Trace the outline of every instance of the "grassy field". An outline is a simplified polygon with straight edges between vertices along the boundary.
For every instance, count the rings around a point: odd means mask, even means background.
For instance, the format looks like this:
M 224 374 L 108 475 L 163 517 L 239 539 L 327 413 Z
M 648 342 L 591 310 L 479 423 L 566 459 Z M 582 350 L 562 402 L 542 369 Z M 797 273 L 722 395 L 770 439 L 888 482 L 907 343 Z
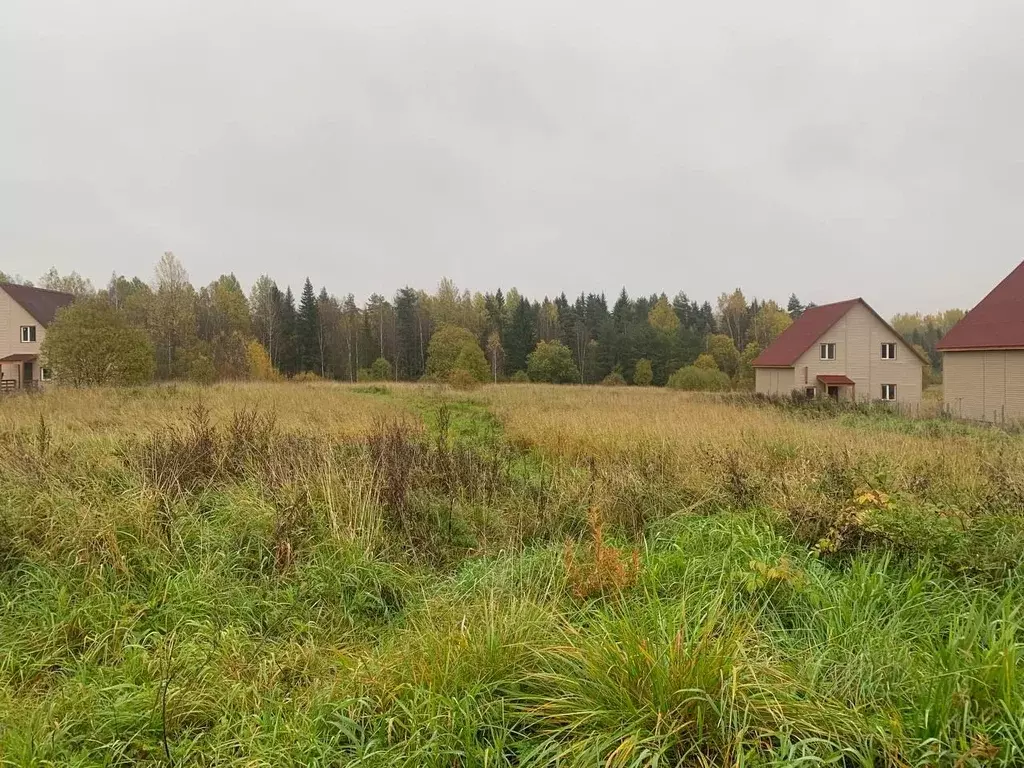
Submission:
M 497 386 L 466 393 L 415 385 L 351 386 L 309 383 L 55 392 L 0 400 L 0 765 L 23 766 L 945 766 L 1024 765 L 1024 577 L 1024 438 L 995 430 L 861 413 L 814 414 L 655 389 Z

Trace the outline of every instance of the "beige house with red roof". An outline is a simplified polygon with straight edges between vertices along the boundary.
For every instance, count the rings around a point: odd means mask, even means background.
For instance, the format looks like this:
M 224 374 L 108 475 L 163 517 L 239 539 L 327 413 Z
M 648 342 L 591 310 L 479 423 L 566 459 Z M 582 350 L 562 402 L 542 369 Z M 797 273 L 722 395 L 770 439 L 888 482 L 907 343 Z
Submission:
M 74 297 L 70 294 L 11 284 L 0 284 L 0 393 L 41 387 L 49 378 L 48 371 L 41 362 L 40 353 L 47 326 L 51 323 L 59 309 L 71 303 Z
M 754 361 L 757 392 L 768 395 L 788 395 L 795 391 L 814 397 L 826 396 L 858 402 L 887 401 L 908 408 L 917 407 L 922 397 L 924 367 L 928 361 L 862 299 L 856 299 L 809 308 Z
M 947 411 L 962 418 L 1000 423 L 1024 421 L 1024 263 L 1021 263 L 951 330 L 946 334 L 937 347 L 944 354 L 943 377 L 944 399 Z

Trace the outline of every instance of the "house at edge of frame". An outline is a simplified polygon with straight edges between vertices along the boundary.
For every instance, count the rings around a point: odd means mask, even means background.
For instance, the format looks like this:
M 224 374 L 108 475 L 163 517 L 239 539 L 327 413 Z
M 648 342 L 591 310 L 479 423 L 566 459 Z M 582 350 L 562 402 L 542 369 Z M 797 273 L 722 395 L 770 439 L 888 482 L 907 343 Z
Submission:
M 943 387 L 945 408 L 952 415 L 967 419 L 1000 423 L 1024 421 L 1024 262 L 1022 262 L 973 309 L 943 337 L 936 348 L 943 353 Z
M 70 304 L 75 298 L 70 294 L 13 284 L 0 283 L 0 392 L 42 388 L 49 379 L 49 372 L 40 357 L 41 346 L 45 336 L 46 328 L 53 320 L 58 310 Z

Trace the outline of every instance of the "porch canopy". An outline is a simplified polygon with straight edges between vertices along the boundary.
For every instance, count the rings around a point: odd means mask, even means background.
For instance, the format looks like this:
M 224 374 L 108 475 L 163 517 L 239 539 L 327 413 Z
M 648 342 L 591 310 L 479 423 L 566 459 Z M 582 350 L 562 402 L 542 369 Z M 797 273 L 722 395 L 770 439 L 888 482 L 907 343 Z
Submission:
M 827 386 L 854 386 L 855 382 L 845 375 L 820 375 L 816 377 L 818 381 Z
M 38 356 L 37 354 L 30 354 L 18 353 L 9 355 L 0 359 L 0 363 L 29 362 L 36 360 Z

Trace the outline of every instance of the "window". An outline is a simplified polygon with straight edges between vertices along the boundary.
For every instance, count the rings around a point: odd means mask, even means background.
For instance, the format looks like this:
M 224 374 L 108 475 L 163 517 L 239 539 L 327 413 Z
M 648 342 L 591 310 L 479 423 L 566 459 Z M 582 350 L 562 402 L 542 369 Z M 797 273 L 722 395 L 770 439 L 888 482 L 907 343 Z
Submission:
M 21 342 L 25 343 L 36 342 L 36 326 L 21 326 Z
M 805 394 L 808 399 L 813 399 L 816 397 L 817 389 L 814 387 L 807 387 L 805 390 Z
M 820 360 L 836 360 L 836 343 L 826 343 L 820 345 Z
M 897 347 L 896 343 L 883 343 L 881 346 L 881 358 L 884 360 L 895 360 L 897 356 Z
M 884 401 L 895 401 L 897 398 L 897 386 L 894 384 L 882 384 L 882 395 L 881 399 Z
M 51 380 L 52 375 L 50 369 L 44 366 L 41 370 L 41 381 L 47 381 Z

